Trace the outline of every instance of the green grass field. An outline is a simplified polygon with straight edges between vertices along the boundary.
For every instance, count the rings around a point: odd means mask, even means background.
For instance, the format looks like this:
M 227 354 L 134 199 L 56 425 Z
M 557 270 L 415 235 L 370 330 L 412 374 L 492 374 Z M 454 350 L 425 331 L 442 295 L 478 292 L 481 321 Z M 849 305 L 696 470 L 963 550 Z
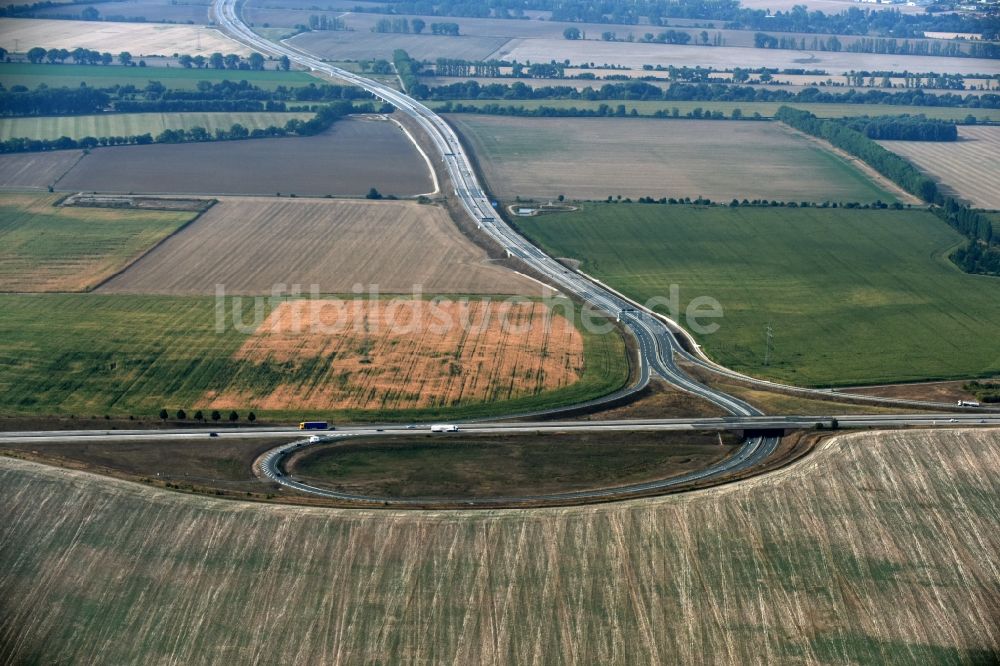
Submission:
M 179 130 L 189 130 L 195 127 L 202 127 L 211 133 L 218 129 L 228 130 L 236 122 L 250 130 L 272 126 L 282 127 L 290 119 L 307 120 L 315 115 L 307 112 L 194 112 L 190 113 L 139 113 L 72 116 L 7 118 L 0 120 L 0 142 L 11 138 L 54 139 L 64 136 L 74 139 L 86 137 L 133 136 L 149 133 L 155 136 L 166 129 Z
M 679 285 L 682 311 L 690 300 L 702 295 L 718 299 L 725 311 L 716 333 L 698 336 L 706 351 L 719 362 L 748 373 L 804 385 L 842 385 L 990 375 L 1000 372 L 1000 279 L 962 274 L 945 257 L 962 239 L 931 213 L 920 211 L 876 211 L 804 208 L 741 208 L 611 204 L 586 206 L 579 212 L 520 219 L 518 223 L 527 234 L 556 256 L 583 259 L 582 269 L 641 301 L 668 294 L 671 283 Z M 764 366 L 767 325 L 774 331 L 770 365 Z
M 639 115 L 650 116 L 661 109 L 670 112 L 675 107 L 682 116 L 698 107 L 706 111 L 722 111 L 728 118 L 734 108 L 740 108 L 745 118 L 752 117 L 755 112 L 764 117 L 771 117 L 780 106 L 789 106 L 808 111 L 822 118 L 910 114 L 922 114 L 930 118 L 962 120 L 970 114 L 981 120 L 1000 122 L 1000 109 L 979 109 L 892 105 L 782 103 L 776 102 L 724 102 L 611 100 L 599 101 L 555 99 L 551 100 L 474 100 L 456 100 L 451 103 L 480 107 L 493 104 L 530 109 L 542 107 L 560 108 L 597 109 L 603 104 L 610 106 L 613 112 L 618 105 L 624 105 L 628 114 L 634 107 Z M 444 102 L 431 102 L 431 108 L 442 109 Z
M 0 489 L 6 503 L 0 549 L 0 664 L 189 664 L 297 663 L 308 664 L 696 664 L 995 664 L 1000 647 L 997 588 L 999 437 L 996 430 L 866 432 L 839 438 L 802 463 L 770 476 L 707 491 L 633 502 L 542 510 L 441 511 L 343 510 L 260 504 L 195 496 L 0 457 Z M 205 439 L 202 448 L 227 447 L 226 440 Z
M 288 381 L 314 382 L 328 372 L 330 359 L 311 359 L 308 367 L 288 368 L 279 364 L 232 358 L 248 335 L 232 327 L 232 309 L 222 312 L 226 325 L 217 333 L 214 298 L 85 294 L 0 295 L 0 398 L 0 414 L 103 416 L 156 415 L 161 408 L 205 409 L 212 395 L 241 391 L 253 396 L 266 396 Z M 584 334 L 585 370 L 581 379 L 565 388 L 496 403 L 464 402 L 455 406 L 421 410 L 275 411 L 255 410 L 259 416 L 297 421 L 304 417 L 379 420 L 479 416 L 537 410 L 552 405 L 572 404 L 611 392 L 626 382 L 628 367 L 621 335 Z M 245 321 L 253 331 L 252 299 L 244 301 Z M 261 322 L 269 311 L 268 299 L 261 299 Z
M 143 87 L 151 80 L 159 81 L 172 89 L 195 89 L 199 81 L 219 82 L 225 80 L 239 81 L 244 79 L 264 89 L 273 89 L 279 86 L 306 86 L 311 83 L 320 83 L 320 80 L 305 72 L 297 71 L 282 72 L 273 70 L 259 71 L 239 71 L 174 67 L 165 68 L 62 64 L 0 63 L 0 83 L 7 88 L 16 85 L 22 85 L 32 89 L 43 83 L 51 87 L 78 87 L 82 82 L 92 87 L 108 87 L 116 85 L 133 85 Z
M 191 212 L 139 211 L 53 206 L 59 195 L 12 194 L 0 194 L 0 291 L 85 291 L 97 285 L 194 217 Z

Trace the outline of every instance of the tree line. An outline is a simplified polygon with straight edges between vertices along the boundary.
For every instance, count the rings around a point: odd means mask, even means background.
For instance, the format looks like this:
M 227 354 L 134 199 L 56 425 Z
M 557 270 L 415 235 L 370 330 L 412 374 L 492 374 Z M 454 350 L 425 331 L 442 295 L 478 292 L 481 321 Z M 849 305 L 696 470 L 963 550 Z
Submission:
M 417 96 L 433 100 L 487 99 L 522 100 L 536 99 L 607 100 L 695 101 L 867 104 L 975 108 L 1000 108 L 1000 95 L 994 93 L 961 95 L 954 93 L 928 94 L 920 89 L 896 91 L 874 90 L 833 92 L 812 87 L 797 91 L 792 91 L 722 83 L 673 83 L 665 88 L 639 80 L 609 83 L 598 88 L 588 87 L 581 90 L 571 86 L 550 86 L 532 87 L 520 82 L 482 84 L 471 80 L 433 87 L 409 88 Z
M 426 98 L 427 90 L 427 86 L 419 82 L 419 76 L 421 67 L 421 63 L 411 58 L 405 50 L 399 49 L 395 49 L 393 55 L 393 63 L 397 73 L 402 83 L 405 92 L 419 98 Z
M 283 126 L 272 126 L 250 130 L 237 122 L 228 129 L 217 129 L 212 133 L 202 127 L 195 127 L 188 130 L 180 129 L 168 129 L 155 136 L 149 133 L 131 136 L 85 137 L 77 140 L 66 137 L 50 140 L 23 138 L 12 138 L 0 143 L 0 153 L 9 153 L 72 149 L 89 149 L 105 146 L 134 145 L 147 145 L 157 143 L 177 143 L 219 141 L 290 136 L 313 136 L 326 130 L 336 121 L 352 113 L 371 113 L 375 108 L 369 103 L 354 105 L 350 101 L 340 100 L 319 108 L 315 116 L 309 120 L 291 119 Z
M 937 119 L 929 119 L 922 115 L 913 116 L 909 115 L 897 115 L 899 116 L 859 117 L 844 119 L 842 122 L 849 127 L 864 134 L 867 138 L 875 140 L 938 141 L 956 141 L 958 137 L 956 122 Z
M 825 39 L 814 36 L 808 43 L 805 37 L 783 36 L 777 37 L 758 31 L 753 38 L 755 48 L 794 50 L 823 51 L 844 51 L 856 53 L 964 57 L 995 59 L 1000 58 L 1000 47 L 992 43 L 973 41 L 966 42 L 964 51 L 963 44 L 957 41 L 925 40 L 910 41 L 906 38 L 901 42 L 894 38 L 865 38 L 854 40 L 845 46 L 835 35 Z
M 823 139 L 859 158 L 907 191 L 934 205 L 932 211 L 969 240 L 966 246 L 952 254 L 953 262 L 967 272 L 1000 273 L 1000 248 L 993 237 L 992 223 L 985 215 L 941 193 L 935 181 L 922 173 L 908 160 L 887 150 L 844 121 L 819 119 L 811 113 L 784 106 L 776 112 L 776 118 L 796 129 Z
M 326 84 L 291 87 L 280 86 L 270 90 L 261 88 L 246 81 L 234 82 L 229 80 L 220 82 L 198 81 L 195 90 L 176 90 L 168 88 L 158 81 L 149 81 L 145 87 L 139 88 L 131 84 L 118 84 L 102 88 L 83 86 L 76 88 L 49 88 L 41 85 L 34 90 L 18 85 L 5 90 L 0 85 L 0 116 L 86 115 L 111 112 L 258 111 L 272 111 L 303 110 L 303 107 L 290 107 L 288 102 L 332 102 L 342 100 L 372 100 L 371 94 L 357 87 Z M 314 106 L 306 106 L 304 110 L 315 110 Z

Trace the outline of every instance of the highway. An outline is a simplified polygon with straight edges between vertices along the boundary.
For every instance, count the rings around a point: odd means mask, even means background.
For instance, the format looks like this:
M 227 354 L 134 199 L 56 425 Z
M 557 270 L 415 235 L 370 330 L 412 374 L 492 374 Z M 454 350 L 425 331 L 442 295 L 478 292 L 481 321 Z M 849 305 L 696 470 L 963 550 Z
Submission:
M 613 317 L 630 330 L 638 344 L 639 367 L 638 382 L 620 392 L 591 402 L 600 403 L 645 386 L 654 373 L 678 388 L 713 403 L 735 417 L 748 418 L 762 416 L 761 412 L 745 401 L 709 387 L 693 379 L 677 365 L 679 359 L 724 376 L 768 388 L 827 398 L 838 393 L 787 386 L 750 377 L 716 364 L 703 354 L 693 338 L 675 322 L 651 311 L 609 287 L 579 272 L 567 269 L 510 227 L 498 213 L 479 182 L 469 158 L 456 133 L 440 116 L 413 98 L 384 84 L 330 65 L 312 55 L 285 44 L 273 43 L 256 34 L 241 18 L 238 0 L 213 0 L 211 15 L 224 33 L 263 54 L 278 57 L 282 56 L 307 69 L 357 85 L 414 119 L 432 142 L 450 180 L 453 192 L 473 222 L 500 245 L 509 255 L 522 261 L 553 286 L 576 297 L 589 307 Z M 777 438 L 750 437 L 733 457 L 702 473 L 699 478 L 738 471 L 756 465 L 775 449 Z M 306 487 L 280 475 L 281 452 L 302 444 L 294 443 L 274 450 L 273 469 L 265 465 L 264 471 L 280 482 L 307 492 L 326 494 L 330 492 Z M 913 401 L 885 400 L 877 397 L 845 394 L 855 401 L 889 404 L 911 403 L 923 407 L 934 406 L 955 408 L 951 405 Z M 620 429 L 653 427 L 648 423 L 608 423 L 601 427 Z M 568 424 L 556 425 L 548 423 L 530 429 L 571 428 Z M 803 428 L 815 425 L 816 418 L 802 419 Z M 469 432 L 478 432 L 489 423 L 466 427 Z M 685 349 L 675 336 L 686 339 L 693 352 Z M 504 432 L 516 432 L 521 425 L 513 425 Z M 667 430 L 670 426 L 664 422 L 656 426 Z M 634 492 L 649 492 L 647 486 Z M 786 421 L 784 427 L 793 427 Z
M 620 320 L 636 337 L 639 348 L 641 385 L 645 383 L 651 371 L 677 387 L 706 399 L 732 414 L 744 416 L 761 414 L 758 410 L 743 401 L 710 388 L 689 378 L 675 363 L 675 354 L 679 348 L 669 326 L 659 318 L 638 308 L 614 292 L 557 262 L 515 231 L 498 215 L 476 176 L 470 160 L 454 131 L 442 118 L 420 102 L 384 84 L 330 65 L 311 55 L 286 45 L 271 42 L 253 32 L 239 14 L 238 0 L 213 0 L 212 11 L 217 25 L 231 37 L 266 55 L 285 56 L 302 67 L 334 77 L 361 87 L 416 120 L 433 143 L 451 181 L 454 193 L 467 213 L 478 226 L 505 249 L 508 254 L 521 260 L 548 281 L 551 285 L 575 296 L 592 308 Z

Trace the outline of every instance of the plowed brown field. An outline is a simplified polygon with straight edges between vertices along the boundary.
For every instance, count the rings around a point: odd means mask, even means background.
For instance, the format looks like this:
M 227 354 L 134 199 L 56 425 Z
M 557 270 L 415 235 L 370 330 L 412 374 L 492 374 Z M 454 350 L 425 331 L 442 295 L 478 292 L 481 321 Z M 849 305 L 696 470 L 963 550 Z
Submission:
M 537 302 L 441 301 L 407 300 L 302 300 L 282 302 L 236 353 L 236 358 L 267 367 L 282 367 L 290 378 L 264 397 L 253 391 L 206 395 L 210 408 L 283 409 L 292 404 L 304 409 L 398 409 L 449 406 L 464 402 L 507 400 L 568 386 L 582 377 L 584 362 L 582 335 L 566 317 L 551 314 L 545 305 Z
M 10 459 L 0 459 L 0 488 L 5 504 L 0 530 L 0 663 L 212 664 L 259 663 L 636 664 L 995 664 L 1000 647 L 1000 571 L 996 562 L 1000 546 L 1000 434 L 995 430 L 864 433 L 836 438 L 810 458 L 782 472 L 711 491 L 594 507 L 524 511 L 428 512 L 363 511 L 256 505 L 181 494 Z
M 411 293 L 416 284 L 426 293 L 513 294 L 539 294 L 542 286 L 501 266 L 490 264 L 484 252 L 461 234 L 442 208 L 410 202 L 240 198 L 225 198 L 206 214 L 101 288 L 102 292 L 191 295 L 216 293 L 216 285 L 223 285 L 227 294 L 271 294 L 276 285 L 299 285 L 307 294 L 314 284 L 320 293 L 350 293 L 357 283 L 367 291 L 375 284 L 381 293 Z

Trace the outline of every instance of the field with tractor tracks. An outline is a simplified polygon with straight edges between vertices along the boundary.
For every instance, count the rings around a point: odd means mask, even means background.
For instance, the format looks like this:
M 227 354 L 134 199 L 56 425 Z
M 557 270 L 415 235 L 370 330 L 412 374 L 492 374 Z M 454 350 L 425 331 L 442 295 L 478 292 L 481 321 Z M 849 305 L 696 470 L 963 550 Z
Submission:
M 254 504 L 187 495 L 11 459 L 0 459 L 0 486 L 7 508 L 0 541 L 0 596 L 6 600 L 0 622 L 0 660 L 9 663 L 97 660 L 105 663 L 278 662 L 293 654 L 299 663 L 398 662 L 693 663 L 710 654 L 713 663 L 732 666 L 750 663 L 995 663 L 1000 649 L 997 553 L 1000 548 L 1000 517 L 997 506 L 1000 435 L 994 430 L 861 433 L 836 437 L 804 461 L 780 472 L 712 490 L 602 506 L 521 511 L 427 512 L 337 510 Z
M 224 198 L 198 221 L 177 234 L 102 288 L 107 293 L 214 294 L 218 284 L 229 294 L 267 295 L 282 284 L 286 293 L 296 284 L 307 295 L 314 286 L 320 294 L 350 293 L 360 284 L 366 294 L 374 287 L 381 293 L 412 293 L 415 287 L 427 294 L 540 294 L 543 286 L 490 261 L 485 252 L 461 234 L 442 207 L 412 202 L 289 198 L 234 198 Z
M 959 128 L 959 140 L 955 142 L 885 141 L 878 142 L 884 147 L 908 159 L 944 186 L 945 190 L 968 202 L 971 206 L 990 209 L 1000 209 L 1000 150 L 1000 126 L 976 127 L 963 126 Z

